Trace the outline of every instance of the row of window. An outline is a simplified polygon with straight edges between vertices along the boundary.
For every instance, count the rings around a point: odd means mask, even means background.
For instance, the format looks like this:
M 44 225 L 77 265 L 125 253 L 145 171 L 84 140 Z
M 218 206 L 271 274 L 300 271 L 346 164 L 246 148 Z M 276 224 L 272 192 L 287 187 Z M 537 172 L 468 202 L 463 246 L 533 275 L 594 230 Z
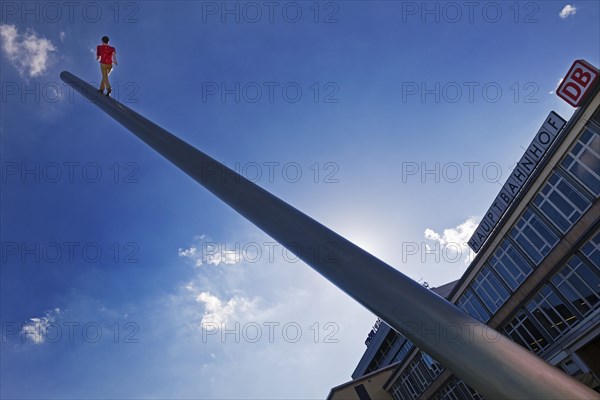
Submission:
M 391 390 L 392 395 L 395 400 L 401 400 L 414 399 L 418 398 L 433 381 L 443 370 L 443 367 L 427 354 L 420 350 L 400 376 L 394 385 Z
M 393 364 L 394 363 L 402 361 L 406 358 L 410 352 L 414 347 L 414 345 L 411 341 L 407 340 L 406 340 L 400 348 L 397 353 L 394 357 L 391 363 Z
M 583 256 L 574 255 L 538 292 L 514 317 L 504 328 L 504 333 L 515 341 L 531 351 L 538 353 L 548 346 L 595 310 L 600 307 L 600 231 L 579 249 Z M 499 278 L 487 265 L 475 279 L 472 286 L 492 314 L 500 307 L 509 295 L 505 287 L 500 283 Z M 453 378 L 435 395 L 434 400 L 469 399 L 478 399 L 478 394 L 457 378 Z M 511 261 L 503 264 L 512 266 L 506 271 L 512 271 L 513 283 L 523 279 L 523 268 L 517 267 L 526 265 L 510 245 L 506 245 L 496 253 L 498 258 L 504 258 Z M 475 296 L 473 290 L 469 289 L 459 301 L 459 306 L 480 320 L 487 320 L 490 314 L 486 311 L 483 305 Z
M 504 328 L 504 332 L 516 342 L 534 352 L 538 353 L 548 346 L 595 310 L 600 309 L 600 260 L 598 256 L 600 252 L 600 232 L 595 237 L 579 249 L 588 260 L 584 261 L 581 256 L 575 255 L 557 272 L 515 316 Z
M 600 196 L 600 139 L 599 134 L 587 128 L 562 162 L 563 172 L 555 170 L 534 198 L 531 206 L 527 208 L 511 230 L 508 236 L 490 258 L 457 303 L 459 307 L 481 322 L 487 322 L 532 271 L 554 247 L 559 242 L 559 235 L 566 233 L 581 217 L 592 204 L 593 198 Z
M 462 296 L 458 300 L 457 305 L 472 316 L 484 323 L 503 305 L 510 295 L 532 270 L 530 266 L 509 241 L 505 240 L 490 261 L 489 265 L 485 265 Z M 561 280 L 561 273 L 567 274 L 569 270 L 567 265 L 559 274 L 555 275 L 552 281 L 556 287 L 562 291 L 567 298 L 571 299 L 578 295 L 574 294 L 576 289 L 591 291 L 590 284 L 583 281 L 576 280 L 575 275 L 567 275 Z M 582 246 L 581 251 L 586 257 L 588 262 L 600 269 L 600 234 Z M 591 307 L 586 303 L 581 303 L 576 306 L 583 314 Z M 586 271 L 582 267 L 581 274 Z M 589 277 L 588 283 L 593 280 Z M 573 280 L 569 284 L 568 279 Z
M 457 301 L 457 306 L 481 322 L 486 323 L 491 317 L 504 303 L 509 297 L 511 292 L 515 291 L 533 269 L 532 265 L 510 240 L 505 239 L 474 279 L 469 287 Z
M 527 255 L 534 264 L 538 265 L 559 240 L 558 236 L 567 232 L 580 218 L 584 213 L 600 195 L 600 135 L 593 125 L 588 125 L 575 144 L 560 163 L 560 167 L 556 168 L 533 199 L 533 207 L 529 207 L 515 225 L 509 234 Z
M 530 207 L 528 207 L 512 229 L 509 235 L 519 246 L 536 266 L 539 265 L 543 258 L 549 253 L 559 240 L 558 236 L 544 223 L 538 215 L 534 213 Z
M 461 380 L 453 376 L 448 381 L 435 395 L 432 400 L 481 400 L 485 398 L 476 391 L 467 385 Z
M 589 190 L 598 198 L 600 195 L 600 135 L 592 130 L 588 127 L 571 150 L 563 160 L 560 165 Z
M 504 328 L 504 333 L 518 343 L 532 351 L 538 353 L 600 306 L 600 242 L 600 232 L 579 250 L 590 260 L 584 262 L 581 257 L 574 255 L 538 292 L 516 315 Z M 416 398 L 422 393 L 442 370 L 441 366 L 425 353 L 420 352 L 402 374 L 395 389 L 399 399 Z M 509 296 L 488 267 L 483 273 L 476 287 L 483 293 L 493 293 L 502 298 Z M 471 309 L 474 293 L 470 288 L 463 298 L 465 299 L 463 305 L 470 313 L 482 315 L 485 311 L 481 304 L 476 309 Z M 440 399 L 453 399 L 454 393 L 463 393 L 457 383 L 450 383 L 446 386 L 447 392 L 439 392 Z M 410 341 L 406 341 L 395 357 L 394 362 L 404 358 L 414 346 Z M 456 397 L 470 399 L 475 397 Z M 489 284 L 490 279 L 495 284 Z
M 366 370 L 365 371 L 365 375 L 380 368 L 383 366 L 382 364 L 391 349 L 399 339 L 400 335 L 396 332 L 394 330 L 390 329 L 383 342 L 378 349 L 376 354 Z
M 591 205 L 591 201 L 577 190 L 574 185 L 554 171 L 546 183 L 535 197 L 533 203 L 560 231 L 561 233 L 565 234 L 587 209 Z

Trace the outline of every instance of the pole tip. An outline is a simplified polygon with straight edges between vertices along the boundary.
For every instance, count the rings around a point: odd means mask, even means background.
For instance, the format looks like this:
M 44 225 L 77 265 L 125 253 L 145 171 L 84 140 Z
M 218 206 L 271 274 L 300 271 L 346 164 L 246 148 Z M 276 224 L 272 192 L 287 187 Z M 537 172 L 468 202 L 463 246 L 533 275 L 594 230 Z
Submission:
M 70 72 L 66 71 L 62 71 L 60 74 L 60 78 L 64 81 L 66 81 L 68 75 L 73 75 Z

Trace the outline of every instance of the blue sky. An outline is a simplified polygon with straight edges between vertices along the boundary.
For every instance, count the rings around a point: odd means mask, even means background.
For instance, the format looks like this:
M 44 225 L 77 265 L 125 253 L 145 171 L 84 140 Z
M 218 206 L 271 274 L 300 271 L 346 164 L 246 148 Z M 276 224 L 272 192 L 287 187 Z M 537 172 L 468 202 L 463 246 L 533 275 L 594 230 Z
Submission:
M 312 399 L 326 396 L 330 388 L 348 380 L 365 347 L 363 341 L 376 318 L 221 202 L 58 79 L 64 69 L 97 84 L 101 75 L 93 54 L 101 36 L 108 35 L 119 56 L 111 78 L 115 98 L 234 169 L 418 281 L 437 286 L 460 277 L 470 258 L 465 243 L 548 113 L 553 109 L 567 120 L 574 110 L 552 92 L 575 58 L 600 66 L 599 2 L 481 2 L 472 9 L 460 2 L 279 2 L 271 9 L 262 2 L 76 2 L 73 7 L 60 3 L 6 1 L 1 11 L 1 239 L 2 243 L 0 395 L 4 398 L 292 398 Z

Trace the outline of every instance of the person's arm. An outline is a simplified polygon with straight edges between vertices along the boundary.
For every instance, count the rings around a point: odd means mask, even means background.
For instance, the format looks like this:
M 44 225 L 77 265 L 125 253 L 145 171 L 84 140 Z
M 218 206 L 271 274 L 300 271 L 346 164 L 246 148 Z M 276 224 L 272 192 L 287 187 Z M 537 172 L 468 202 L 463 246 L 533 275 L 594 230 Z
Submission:
M 112 57 L 113 64 L 118 65 L 118 64 L 116 56 L 116 51 L 114 51 Z
M 100 49 L 98 45 L 97 47 L 97 51 L 96 55 L 97 57 L 97 61 L 99 62 L 101 58 L 100 57 Z

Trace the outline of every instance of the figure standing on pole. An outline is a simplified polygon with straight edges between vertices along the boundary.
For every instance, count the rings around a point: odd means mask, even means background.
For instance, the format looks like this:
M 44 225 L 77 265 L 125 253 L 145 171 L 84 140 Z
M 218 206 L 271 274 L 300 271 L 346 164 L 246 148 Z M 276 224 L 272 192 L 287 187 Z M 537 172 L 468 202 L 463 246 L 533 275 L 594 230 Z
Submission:
M 108 77 L 112 69 L 113 62 L 117 66 L 116 52 L 115 48 L 108 45 L 110 39 L 106 36 L 103 36 L 101 40 L 102 40 L 102 44 L 97 46 L 97 59 L 100 63 L 100 66 L 102 78 L 99 90 L 98 91 L 99 93 L 104 94 L 104 89 L 106 89 L 106 96 L 109 96 L 111 92 L 111 86 Z

